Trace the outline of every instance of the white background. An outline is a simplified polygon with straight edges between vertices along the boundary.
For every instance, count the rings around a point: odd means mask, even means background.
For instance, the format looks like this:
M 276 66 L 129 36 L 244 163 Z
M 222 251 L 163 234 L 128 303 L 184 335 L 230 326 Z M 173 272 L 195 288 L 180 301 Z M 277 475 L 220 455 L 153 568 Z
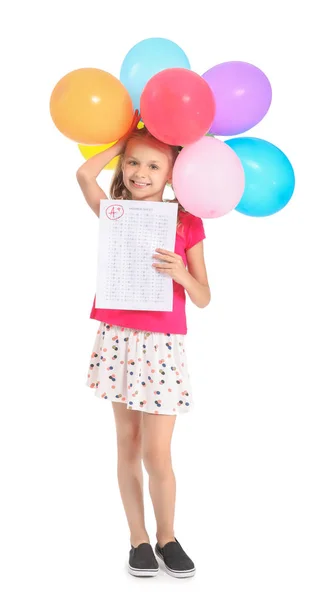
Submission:
M 319 397 L 318 374 L 318 165 L 317 36 L 313 2 L 212 2 L 203 1 L 76 2 L 8 3 L 2 17 L 1 50 L 1 222 L 2 272 L 1 345 L 2 349 L 1 406 L 1 595 L 3 599 L 106 599 L 116 595 L 133 598 L 194 597 L 221 600 L 318 599 L 318 403 Z M 177 487 L 175 535 L 197 566 L 197 575 L 191 580 L 175 580 L 162 572 L 157 578 L 144 580 L 131 577 L 126 570 L 129 548 L 129 532 L 117 485 L 115 429 L 111 404 L 97 398 L 84 384 L 98 323 L 89 319 L 95 291 L 98 221 L 82 196 L 74 174 L 83 160 L 75 142 L 66 139 L 54 126 L 49 113 L 49 99 L 54 86 L 66 73 L 81 67 L 99 67 L 118 77 L 123 59 L 134 43 L 153 36 L 170 38 L 184 49 L 194 71 L 202 74 L 213 65 L 233 59 L 251 62 L 267 73 L 273 89 L 272 107 L 263 121 L 247 134 L 261 137 L 277 145 L 291 160 L 296 176 L 296 190 L 288 206 L 275 216 L 256 220 L 234 212 L 221 219 L 206 221 L 205 255 L 212 295 L 210 306 L 200 310 L 188 300 L 188 356 L 197 410 L 177 418 L 172 447 Z M 156 528 L 145 476 L 146 527 L 154 544 Z M 105 190 L 109 182 L 106 171 L 98 180 Z

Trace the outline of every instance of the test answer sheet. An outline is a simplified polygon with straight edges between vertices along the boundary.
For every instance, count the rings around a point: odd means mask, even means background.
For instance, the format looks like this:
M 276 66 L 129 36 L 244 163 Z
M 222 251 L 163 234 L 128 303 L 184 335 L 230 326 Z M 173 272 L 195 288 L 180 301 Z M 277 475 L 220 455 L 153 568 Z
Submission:
M 151 264 L 162 262 L 152 257 L 158 247 L 174 252 L 176 235 L 178 204 L 173 202 L 166 202 L 123 200 L 111 200 L 101 199 L 100 205 L 97 278 L 96 291 L 96 308 L 159 311 L 173 311 L 173 279 L 167 274 L 158 272 Z

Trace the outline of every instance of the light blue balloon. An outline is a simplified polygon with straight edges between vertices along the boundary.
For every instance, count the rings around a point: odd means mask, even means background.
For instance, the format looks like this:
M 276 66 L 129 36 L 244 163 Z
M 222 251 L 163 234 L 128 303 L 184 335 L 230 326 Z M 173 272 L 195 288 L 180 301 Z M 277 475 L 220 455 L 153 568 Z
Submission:
M 284 153 L 277 147 L 269 142 L 262 139 L 251 137 L 239 137 L 230 139 L 225 142 L 238 156 L 243 166 L 245 177 L 245 188 L 244 193 L 240 201 L 235 210 L 247 216 L 262 217 L 271 215 L 279 211 L 287 205 L 293 193 L 295 185 L 295 179 L 293 167 Z
M 165 38 L 148 38 L 136 44 L 131 49 L 125 57 L 121 67 L 120 76 L 120 80 L 130 94 L 135 109 L 140 109 L 140 97 L 145 86 L 149 79 L 159 72 L 169 68 L 183 68 L 190 69 L 190 63 L 184 51 L 174 42 Z

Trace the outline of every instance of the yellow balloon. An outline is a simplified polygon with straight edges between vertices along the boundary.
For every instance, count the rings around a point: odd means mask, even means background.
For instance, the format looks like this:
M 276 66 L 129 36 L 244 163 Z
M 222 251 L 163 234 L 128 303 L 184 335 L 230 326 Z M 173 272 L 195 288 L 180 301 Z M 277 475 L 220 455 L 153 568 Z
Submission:
M 117 141 L 104 145 L 88 145 L 78 144 L 79 149 L 82 155 L 86 160 L 105 150 L 113 146 Z M 119 157 L 117 156 L 110 161 L 104 168 L 106 170 L 111 170 L 115 169 L 119 161 Z M 144 128 L 144 123 L 140 120 L 136 128 L 140 129 Z
M 105 145 L 90 146 L 79 144 L 78 145 L 79 148 L 82 155 L 85 159 L 88 159 L 105 150 L 109 148 L 115 144 L 117 142 L 113 142 Z M 115 169 L 118 163 L 119 158 L 118 156 L 114 158 L 103 168 L 106 170 L 110 170 Z

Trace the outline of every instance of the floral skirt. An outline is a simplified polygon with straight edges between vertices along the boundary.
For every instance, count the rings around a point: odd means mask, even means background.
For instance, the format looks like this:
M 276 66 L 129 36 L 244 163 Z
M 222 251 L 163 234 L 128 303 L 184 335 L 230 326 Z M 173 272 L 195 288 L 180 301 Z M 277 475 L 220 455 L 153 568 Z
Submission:
M 127 409 L 140 411 L 155 414 L 175 415 L 188 412 L 193 408 L 193 403 L 185 349 L 185 336 L 181 334 L 174 334 L 136 330 L 101 322 L 98 328 L 91 355 L 87 378 L 86 385 L 95 390 L 95 396 L 115 402 L 126 404 Z

